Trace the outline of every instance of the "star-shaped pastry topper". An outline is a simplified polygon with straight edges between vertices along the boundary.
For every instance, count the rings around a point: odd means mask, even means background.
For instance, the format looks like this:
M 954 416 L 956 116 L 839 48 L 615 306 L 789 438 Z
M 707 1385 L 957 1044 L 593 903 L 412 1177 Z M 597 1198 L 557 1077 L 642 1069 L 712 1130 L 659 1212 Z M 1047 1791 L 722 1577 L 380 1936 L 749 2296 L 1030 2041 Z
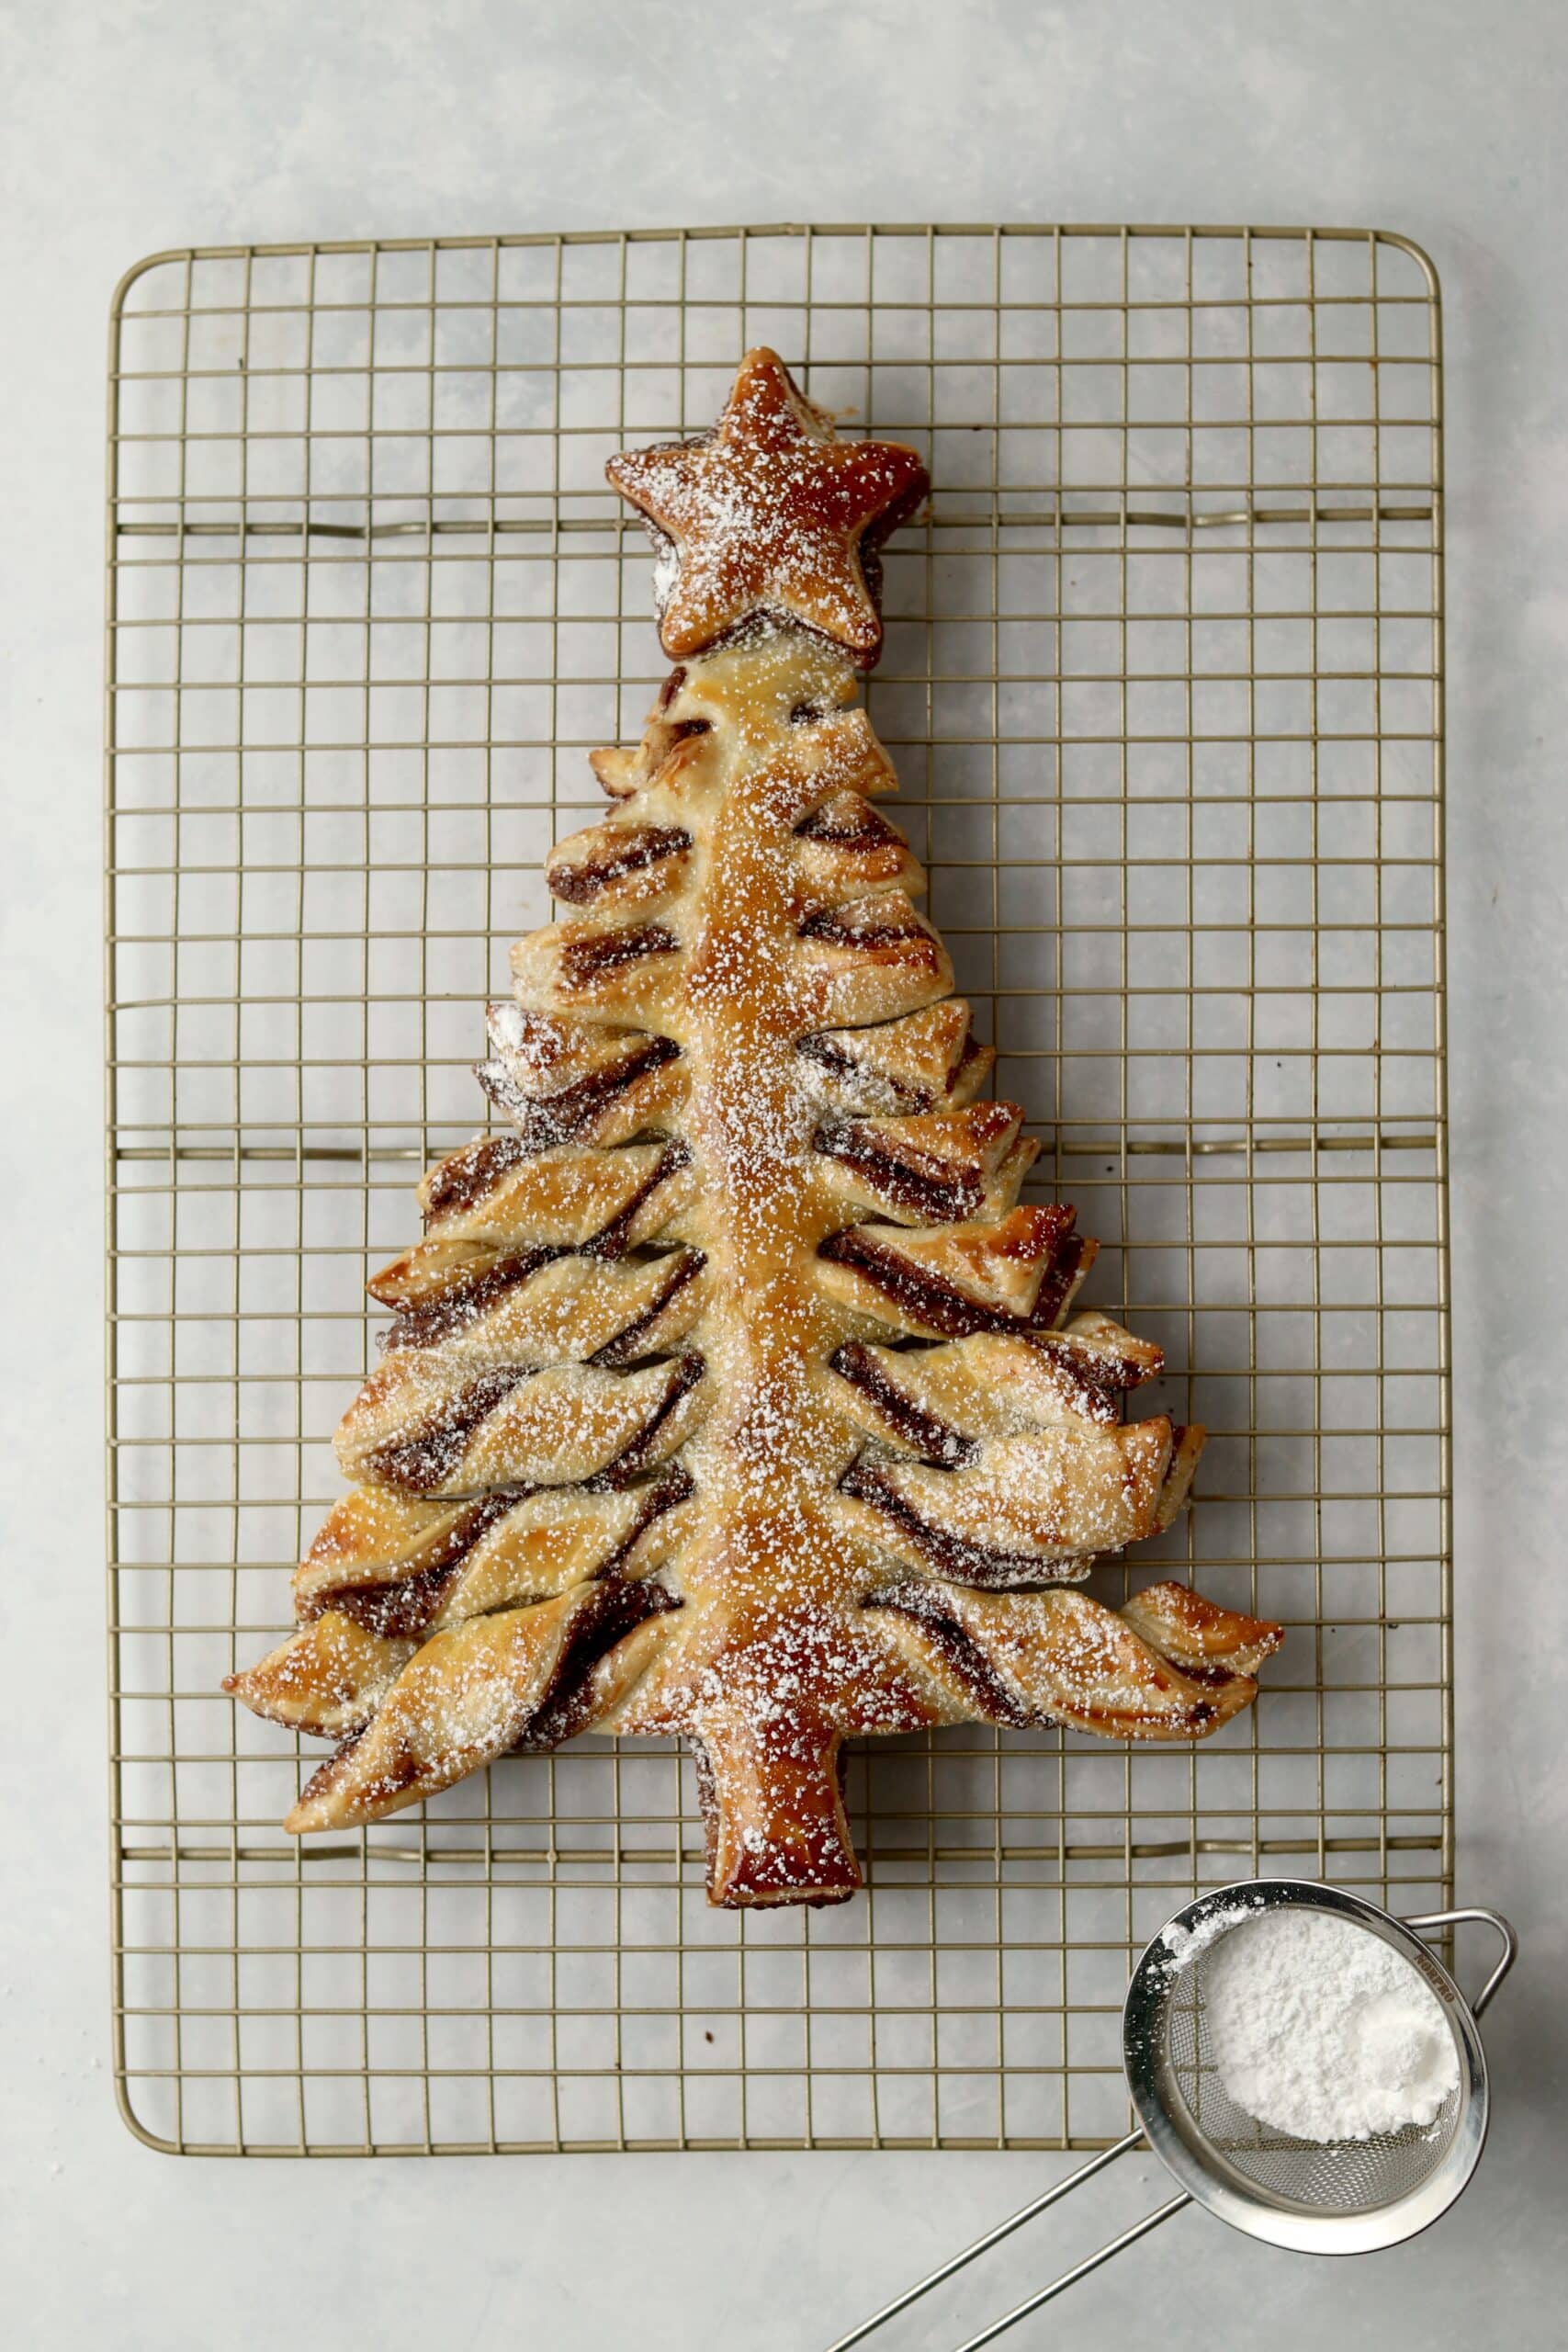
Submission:
M 839 439 L 830 416 L 804 398 L 777 354 L 762 346 L 745 355 L 724 413 L 708 436 L 615 455 L 605 468 L 610 481 L 640 511 L 662 544 L 659 580 L 660 639 L 666 653 L 677 661 L 696 653 L 758 614 L 782 616 L 818 630 L 847 649 L 863 668 L 874 665 L 881 648 L 876 550 L 888 533 L 915 510 L 929 490 L 929 475 L 917 451 L 900 443 Z

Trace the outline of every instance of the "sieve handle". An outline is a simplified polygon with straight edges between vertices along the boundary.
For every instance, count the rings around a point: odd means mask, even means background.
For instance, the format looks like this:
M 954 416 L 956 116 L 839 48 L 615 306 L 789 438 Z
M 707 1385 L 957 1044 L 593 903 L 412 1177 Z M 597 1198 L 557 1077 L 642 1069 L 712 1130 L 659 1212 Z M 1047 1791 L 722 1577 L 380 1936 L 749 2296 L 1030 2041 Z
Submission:
M 1475 1922 L 1491 1927 L 1500 1938 L 1503 1948 L 1501 1956 L 1471 2007 L 1472 2014 L 1479 2018 L 1512 1966 L 1518 1951 L 1518 1939 L 1510 1923 L 1501 1915 L 1486 1907 L 1473 1906 L 1405 1918 L 1402 1924 L 1414 1930 L 1422 1931 Z
M 829 2346 L 828 2352 L 848 2352 L 911 2304 L 1129 2151 L 1146 2143 L 1141 2127 L 1105 2149 L 917 2282 Z M 958 2347 L 958 2352 L 976 2352 L 1006 2329 L 1085 2276 L 1192 2201 L 1185 2192 L 1146 2214 L 1122 2233 Z

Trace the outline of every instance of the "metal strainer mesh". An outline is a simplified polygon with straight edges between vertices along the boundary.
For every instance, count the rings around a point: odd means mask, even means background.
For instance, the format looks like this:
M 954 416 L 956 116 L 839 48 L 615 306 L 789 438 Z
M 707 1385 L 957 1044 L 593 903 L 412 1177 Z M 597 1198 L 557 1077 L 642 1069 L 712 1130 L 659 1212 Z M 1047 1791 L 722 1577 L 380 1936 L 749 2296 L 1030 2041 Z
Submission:
M 1190 2128 L 1251 2189 L 1325 2213 L 1364 2212 L 1405 2198 L 1424 2185 L 1447 2154 L 1458 2126 L 1463 2095 L 1457 2085 L 1430 2125 L 1375 2133 L 1366 2140 L 1323 2143 L 1294 2139 L 1256 2120 L 1230 2098 L 1215 2068 L 1204 2001 L 1206 1977 L 1223 1943 L 1251 1923 L 1247 1921 L 1208 1945 L 1176 1978 L 1167 2013 L 1168 2075 L 1188 2112 Z

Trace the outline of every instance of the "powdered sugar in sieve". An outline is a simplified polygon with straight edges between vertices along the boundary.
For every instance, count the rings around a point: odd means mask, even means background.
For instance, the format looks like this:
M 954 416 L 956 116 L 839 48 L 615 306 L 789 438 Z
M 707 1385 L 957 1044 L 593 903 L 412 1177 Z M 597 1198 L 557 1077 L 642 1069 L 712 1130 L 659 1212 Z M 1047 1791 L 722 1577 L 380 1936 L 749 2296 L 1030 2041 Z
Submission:
M 1459 2084 L 1459 2065 L 1453 2036 L 1435 1997 L 1410 1963 L 1389 1945 L 1342 1919 L 1306 1910 L 1278 1910 L 1245 1920 L 1221 1938 L 1208 1962 L 1202 1989 L 1210 2053 L 1229 2098 L 1257 2120 L 1295 2138 L 1320 2142 L 1356 2141 L 1433 2122 Z

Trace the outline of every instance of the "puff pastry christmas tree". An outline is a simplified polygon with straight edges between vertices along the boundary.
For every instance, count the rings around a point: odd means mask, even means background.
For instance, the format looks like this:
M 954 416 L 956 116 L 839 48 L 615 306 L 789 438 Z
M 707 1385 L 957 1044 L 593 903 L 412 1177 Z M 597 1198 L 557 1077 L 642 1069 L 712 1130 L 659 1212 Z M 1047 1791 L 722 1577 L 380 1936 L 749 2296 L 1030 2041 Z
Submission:
M 713 435 L 613 459 L 609 476 L 653 530 L 667 680 L 639 746 L 592 755 L 613 813 L 554 851 L 547 881 L 570 916 L 514 947 L 515 1002 L 491 1008 L 483 1087 L 511 1128 L 469 1144 L 423 1180 L 426 1237 L 369 1284 L 392 1315 L 383 1359 L 341 1424 L 337 1458 L 355 1489 L 334 1509 L 296 1576 L 297 1633 L 229 1688 L 257 1712 L 341 1742 L 288 1818 L 298 1833 L 369 1822 L 430 1795 L 500 1756 L 592 1731 L 685 1736 L 699 1764 L 712 1899 L 725 1905 L 841 1899 L 859 1884 L 837 1769 L 843 1736 L 978 1720 L 1155 1740 L 1201 1736 L 1246 1705 L 1279 1631 L 1163 1582 L 1113 1611 L 1076 1588 L 1092 1562 L 1166 1526 L 1185 1499 L 1203 1433 L 1122 1411 L 1161 1355 L 1100 1313 L 1068 1314 L 1095 1251 L 1066 1206 L 1020 1204 L 1033 1152 L 1015 1105 L 980 1099 L 989 1069 L 940 940 L 914 908 L 920 869 L 873 802 L 896 781 L 855 694 L 880 649 L 876 548 L 928 488 L 919 456 L 898 444 L 840 440 L 772 352 L 750 353 Z

